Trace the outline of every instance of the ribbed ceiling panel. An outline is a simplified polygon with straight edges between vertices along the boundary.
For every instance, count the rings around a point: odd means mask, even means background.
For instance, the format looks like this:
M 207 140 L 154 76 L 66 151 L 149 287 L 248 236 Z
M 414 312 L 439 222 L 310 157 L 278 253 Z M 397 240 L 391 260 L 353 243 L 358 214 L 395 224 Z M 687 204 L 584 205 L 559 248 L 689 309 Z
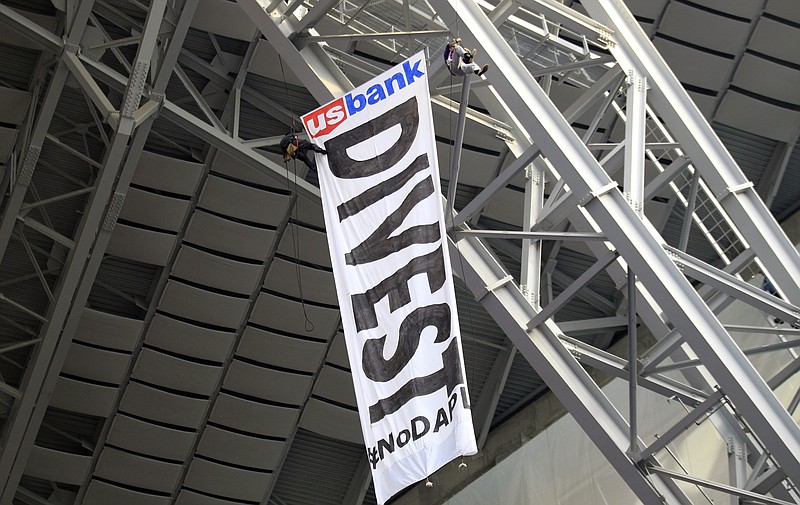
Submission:
M 301 429 L 296 435 L 282 471 L 283 476 L 275 487 L 274 495 L 288 505 L 337 505 L 341 504 L 361 459 L 364 455 L 363 447 L 322 437 Z

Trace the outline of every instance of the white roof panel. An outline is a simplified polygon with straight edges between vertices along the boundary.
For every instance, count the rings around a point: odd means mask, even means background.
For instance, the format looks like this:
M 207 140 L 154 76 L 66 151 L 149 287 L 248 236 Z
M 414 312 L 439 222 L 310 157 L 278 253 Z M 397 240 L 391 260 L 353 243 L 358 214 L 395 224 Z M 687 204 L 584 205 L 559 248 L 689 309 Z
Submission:
M 352 374 L 349 372 L 325 364 L 321 370 L 317 380 L 314 385 L 313 392 L 314 395 L 342 404 L 349 405 L 355 408 L 356 402 Z
M 247 225 L 198 210 L 193 215 L 186 234 L 185 240 L 192 243 L 223 253 L 251 259 L 264 260 L 270 251 L 275 237 L 276 231 Z
M 179 358 L 148 348 L 143 348 L 138 357 L 132 376 L 147 383 L 166 387 L 172 389 L 200 395 L 210 396 L 214 393 L 222 371 L 222 367 L 202 364 Z
M 159 308 L 171 314 L 199 322 L 217 326 L 223 328 L 235 329 L 239 326 L 248 304 L 248 299 L 234 297 L 201 289 L 175 280 L 170 280 L 160 301 Z
M 235 336 L 233 332 L 226 332 L 195 325 L 169 317 L 165 315 L 156 313 L 153 318 L 146 334 L 145 341 L 149 344 L 164 350 L 173 352 L 192 357 L 211 361 L 222 362 L 226 359 L 234 342 Z
M 232 391 L 257 398 L 286 405 L 302 405 L 307 397 L 313 381 L 312 376 L 270 369 L 244 362 L 234 359 L 228 368 L 223 387 Z
M 150 455 L 160 458 L 172 460 L 185 460 L 189 455 L 194 445 L 195 433 L 191 432 L 178 430 L 127 416 L 118 412 L 114 417 L 106 442 L 115 446 L 145 455 Z
M 175 235 L 131 226 L 121 223 L 117 223 L 110 239 L 106 252 L 112 255 L 154 265 L 164 266 L 168 261 L 171 252 L 175 244 L 176 239 Z
M 233 498 L 233 499 L 249 501 L 259 503 L 264 497 L 267 489 L 272 479 L 272 474 L 268 472 L 259 472 L 232 467 L 198 458 L 194 458 L 191 463 L 185 481 L 185 486 L 189 488 L 207 492 L 216 496 Z
M 283 222 L 292 199 L 289 195 L 259 189 L 212 175 L 207 178 L 199 203 L 200 207 L 226 216 L 264 225 L 278 226 Z
M 237 355 L 262 363 L 286 369 L 290 369 L 308 372 L 316 372 L 327 348 L 327 343 L 291 337 L 248 326 L 244 331 L 236 351 Z
M 202 251 L 185 243 L 181 248 L 172 269 L 173 276 L 206 286 L 236 293 L 250 295 L 256 287 L 264 265 L 243 262 Z
M 80 344 L 79 342 L 73 342 L 70 346 L 68 354 L 62 370 L 65 373 L 100 382 L 120 385 L 126 379 L 131 356 L 130 354 L 101 349 Z
M 725 86 L 730 75 L 734 68 L 734 60 L 706 52 L 659 37 L 655 37 L 653 43 L 666 61 L 681 61 L 685 64 L 673 69 L 678 79 L 683 83 L 714 91 L 720 90 Z
M 798 65 L 800 65 L 800 53 L 796 49 L 800 44 L 800 30 L 784 23 L 764 17 L 760 17 L 758 23 L 754 31 L 749 45 L 749 49 L 765 54 L 772 57 Z
M 49 406 L 70 411 L 101 417 L 108 417 L 113 409 L 119 388 L 99 385 L 59 376 Z
M 120 213 L 120 219 L 131 221 L 135 223 L 175 232 L 180 229 L 189 206 L 189 201 L 149 192 L 132 187 L 128 189 L 124 204 Z
M 136 382 L 130 382 L 126 388 L 118 410 L 140 417 L 172 425 L 190 428 L 196 428 L 202 424 L 208 404 L 208 400 L 192 398 L 164 391 Z
M 706 11 L 687 4 L 676 2 L 670 2 L 667 8 L 658 32 L 698 46 L 728 54 L 736 54 L 746 43 L 750 30 L 750 24 Z M 714 26 L 713 31 L 706 28 L 710 26 Z
M 299 411 L 295 408 L 272 405 L 242 398 L 221 392 L 218 396 L 210 417 L 210 421 L 241 431 L 258 435 L 285 438 L 289 436 L 299 416 Z
M 85 307 L 82 312 L 80 321 L 74 337 L 77 340 L 122 351 L 132 351 L 138 342 L 143 325 L 142 321 L 110 314 Z
M 326 235 L 322 232 L 302 226 L 293 226 L 282 234 L 278 249 L 279 253 L 292 258 L 296 258 L 312 264 L 330 268 L 331 264 Z
M 323 339 L 327 339 L 331 337 L 338 326 L 340 317 L 338 309 L 317 306 L 309 303 L 303 304 L 297 301 L 262 292 L 257 299 L 250 318 L 251 322 L 282 332 L 286 332 L 297 335 L 303 335 Z
M 312 397 L 304 409 L 302 418 L 299 425 L 305 429 L 324 436 L 357 444 L 363 444 L 363 437 L 360 427 L 360 423 L 357 411 L 348 409 L 322 401 Z
M 168 505 L 170 501 L 169 496 L 158 495 L 150 494 L 118 486 L 94 479 L 88 485 L 86 494 L 83 501 L 83 505 L 107 505 L 111 504 L 118 505 Z
M 186 161 L 150 152 L 143 151 L 132 180 L 132 184 L 136 184 L 173 193 L 190 196 L 194 193 L 203 171 L 203 165 L 196 162 Z
M 182 465 L 149 458 L 122 451 L 106 445 L 102 450 L 97 464 L 94 471 L 95 476 L 109 480 L 113 482 L 144 489 L 163 492 L 171 492 L 177 483 L 181 473 Z
M 789 110 L 730 90 L 725 96 L 716 115 L 716 120 L 723 124 L 772 139 L 787 142 L 793 142 L 800 127 L 800 111 Z
M 25 468 L 25 474 L 36 478 L 74 485 L 81 485 L 88 473 L 92 460 L 91 456 L 75 454 L 34 445 Z
M 275 470 L 286 447 L 286 442 L 248 436 L 212 426 L 207 426 L 204 430 L 197 449 L 197 454 L 222 462 L 263 470 Z
M 265 289 L 281 292 L 289 296 L 300 298 L 301 294 L 305 299 L 320 303 L 331 305 L 338 305 L 338 301 L 332 272 L 312 267 L 280 258 L 274 258 L 264 282 Z
M 732 84 L 751 92 L 794 105 L 800 105 L 800 69 L 776 63 L 746 52 L 742 58 L 735 74 Z

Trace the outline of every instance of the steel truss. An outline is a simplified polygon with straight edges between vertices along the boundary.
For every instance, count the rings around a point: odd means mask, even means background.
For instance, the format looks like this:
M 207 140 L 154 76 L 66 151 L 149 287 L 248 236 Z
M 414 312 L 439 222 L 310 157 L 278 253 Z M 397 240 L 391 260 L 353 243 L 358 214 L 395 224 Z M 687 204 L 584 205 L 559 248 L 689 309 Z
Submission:
M 736 298 L 795 325 L 800 321 L 800 257 L 622 3 L 614 0 L 582 0 L 590 18 L 550 0 L 503 1 L 496 7 L 484 2 L 431 0 L 438 17 L 431 30 L 411 30 L 413 20 L 426 17 L 405 3 L 406 30 L 394 37 L 426 37 L 458 24 L 461 36 L 475 42 L 495 70 L 471 90 L 491 114 L 469 113 L 467 119 L 496 127 L 516 160 L 497 167 L 498 176 L 453 216 L 451 247 L 455 269 L 510 339 L 499 353 L 475 410 L 481 444 L 485 441 L 496 404 L 516 352 L 522 353 L 644 504 L 691 504 L 677 480 L 730 494 L 732 502 L 800 503 L 800 432 L 789 413 L 771 392 L 800 370 L 797 358 L 772 377 L 760 377 L 728 332 L 758 330 L 724 327 L 715 315 Z M 237 134 L 241 99 L 286 123 L 290 115 L 281 105 L 247 87 L 245 64 L 236 80 L 181 48 L 197 1 L 154 0 L 140 35 L 135 59 L 129 62 L 117 47 L 132 42 L 126 39 L 106 42 L 127 74 L 85 57 L 80 48 L 82 33 L 100 17 L 125 26 L 131 22 L 103 2 L 79 1 L 64 41 L 0 5 L 0 18 L 57 59 L 11 186 L 0 224 L 0 258 L 18 241 L 32 262 L 32 271 L 15 280 L 37 279 L 49 303 L 43 308 L 2 299 L 33 322 L 19 328 L 25 339 L 1 349 L 0 353 L 33 346 L 24 378 L 19 384 L 0 382 L 0 391 L 14 398 L 12 414 L 4 427 L 0 460 L 0 505 L 35 500 L 19 483 L 79 317 L 92 286 L 137 161 L 157 117 L 163 117 L 214 147 L 279 180 L 291 174 L 255 150 L 271 141 L 243 141 Z M 353 88 L 340 66 L 359 63 L 358 73 L 377 70 L 329 48 L 314 27 L 335 9 L 335 2 L 319 1 L 301 18 L 296 12 L 302 2 L 237 1 L 276 50 L 296 64 L 292 70 L 318 101 L 325 102 Z M 670 444 L 694 424 L 709 421 L 743 458 L 730 458 L 730 483 L 714 483 L 662 467 Z M 553 318 L 573 297 L 602 301 L 610 328 L 627 327 L 630 337 L 629 356 L 634 356 L 638 323 L 644 324 L 658 342 L 631 361 L 575 338 L 582 323 L 597 327 L 598 321 L 557 324 Z M 90 134 L 105 147 L 101 162 L 50 127 L 67 77 L 77 80 L 95 121 Z M 38 160 L 48 141 L 90 167 L 80 189 L 45 199 L 35 197 L 34 171 L 58 169 Z M 678 399 L 691 410 L 649 446 L 639 439 L 635 422 L 637 386 Z M 520 173 L 525 173 L 525 214 L 518 232 L 478 229 L 483 209 Z M 522 23 L 533 14 L 542 26 L 524 26 L 542 44 L 573 57 L 570 63 L 535 64 L 497 30 L 506 23 Z M 666 190 L 686 217 L 678 245 L 669 246 L 644 211 L 648 200 Z M 552 267 L 562 242 L 582 240 L 597 260 L 584 274 L 572 279 Z M 582 364 L 630 381 L 630 423 L 618 412 Z M 83 219 L 71 234 L 49 223 L 47 204 L 87 195 Z M 193 87 L 183 67 L 232 92 L 225 114 L 220 119 Z M 547 96 L 555 75 L 579 84 L 584 94 L 566 110 L 560 112 Z M 522 238 L 522 249 L 500 245 L 520 256 L 521 272 L 509 272 L 486 243 L 495 238 Z M 592 278 L 605 271 L 625 296 L 619 308 L 591 289 Z M 163 97 L 174 70 L 200 114 Z M 66 252 L 56 268 L 36 260 L 36 255 L 55 256 L 27 238 L 34 232 Z M 361 465 L 347 495 L 347 503 L 361 504 L 368 487 L 367 464 Z M 350 37 L 383 42 L 393 34 L 372 33 L 357 11 L 344 24 L 357 27 Z M 690 231 L 701 234 L 716 255 L 703 261 L 686 253 Z M 769 277 L 781 298 L 767 296 L 745 283 L 754 269 Z M 597 138 L 597 129 L 624 122 L 624 139 Z M 571 124 L 590 109 L 598 111 L 581 138 Z M 317 200 L 317 188 L 295 179 L 298 196 Z M 547 293 L 549 281 L 565 287 L 557 297 Z M 168 34 L 158 32 L 165 15 L 175 28 Z M 683 381 L 665 377 L 664 371 L 682 370 Z M 767 351 L 793 347 L 795 342 L 785 339 Z M 559 36 L 564 30 L 583 42 L 582 46 Z M 437 104 L 457 109 L 451 100 L 434 96 Z M 443 70 L 438 58 L 430 70 L 435 79 Z M 602 69 L 587 80 L 581 70 Z M 614 180 L 621 169 L 624 195 Z M 149 61 L 160 40 L 159 61 Z M 657 172 L 646 184 L 645 170 Z M 697 290 L 685 277 L 700 282 Z
M 150 5 L 133 60 L 126 65 L 131 74 L 122 79 L 119 90 L 120 106 L 116 107 L 90 74 L 85 64 L 93 62 L 82 54 L 81 39 L 87 25 L 100 28 L 93 12 L 95 0 L 83 0 L 66 17 L 72 21 L 64 42 L 3 6 L 0 11 L 4 21 L 42 46 L 44 50 L 56 53 L 56 64 L 30 138 L 22 148 L 25 155 L 19 167 L 0 224 L 0 258 L 6 252 L 12 237 L 24 244 L 42 287 L 51 303 L 41 312 L 17 304 L 18 309 L 29 314 L 42 323 L 36 338 L 28 342 L 35 346 L 18 389 L 5 383 L 3 388 L 16 398 L 2 436 L 0 503 L 11 504 L 16 497 L 26 502 L 39 496 L 18 486 L 25 468 L 71 342 L 103 258 L 140 156 L 147 140 L 198 1 L 174 2 L 156 0 Z M 68 75 L 79 83 L 95 122 L 89 126 L 76 128 L 87 131 L 105 147 L 101 162 L 70 144 L 66 137 L 72 132 L 49 133 Z M 70 237 L 54 229 L 48 216 L 47 206 L 65 199 L 79 198 L 88 194 L 81 221 Z M 46 140 L 90 166 L 89 183 L 73 178 L 40 158 Z M 43 200 L 38 198 L 33 182 L 36 169 L 50 171 L 84 187 L 79 190 Z M 26 229 L 34 230 L 67 249 L 64 259 L 38 247 L 36 253 L 60 264 L 60 268 L 45 273 L 25 237 Z M 162 23 L 167 18 L 174 28 L 167 33 L 161 32 Z M 30 217 L 34 209 L 43 216 L 42 223 Z M 156 46 L 161 42 L 159 60 L 155 62 Z
M 730 486 L 693 480 L 698 485 L 730 493 L 732 497 L 775 503 L 798 502 L 794 484 L 799 477 L 800 432 L 792 419 L 715 316 L 734 297 L 797 323 L 797 254 L 673 76 L 620 2 L 586 1 L 591 20 L 552 1 L 526 2 L 525 8 L 583 33 L 609 48 L 618 70 L 605 72 L 567 112 L 557 111 L 546 95 L 553 73 L 569 77 L 573 67 L 556 66 L 541 73 L 525 66 L 494 27 L 512 17 L 519 5 L 508 1 L 495 8 L 481 4 L 435 0 L 431 3 L 445 26 L 459 25 L 460 35 L 478 43 L 483 57 L 501 71 L 487 76 L 490 86 L 473 90 L 495 118 L 511 126 L 516 141 L 508 146 L 518 158 L 455 217 L 453 257 L 464 259 L 466 283 L 503 328 L 516 348 L 526 357 L 644 503 L 687 503 L 674 481 L 680 478 L 661 468 L 655 457 L 690 424 L 707 417 L 734 446 L 746 447 L 749 470 L 731 458 Z M 637 313 L 659 342 L 642 360 L 627 361 L 565 336 L 551 318 L 563 302 L 578 293 L 597 271 L 607 270 L 620 288 L 628 285 L 629 311 Z M 669 357 L 680 367 L 704 365 L 687 371 L 685 386 L 668 385 L 663 394 L 675 395 L 689 387 L 692 397 L 682 401 L 695 408 L 656 443 L 647 446 L 638 442 L 635 424 L 623 420 L 573 358 L 578 355 L 584 363 L 630 379 L 631 420 L 636 418 L 636 385 L 646 386 L 658 368 L 654 363 Z M 593 270 L 541 310 L 541 241 L 577 239 L 564 233 L 566 222 L 585 234 L 584 239 L 606 241 L 587 243 L 600 260 Z M 468 230 L 466 226 L 509 181 L 528 167 L 524 228 L 518 233 Z M 687 217 L 678 250 L 667 247 L 653 225 L 644 220 L 644 203 L 662 189 L 669 187 Z M 524 239 L 519 286 L 477 237 L 494 233 Z M 238 0 L 272 42 L 281 33 L 294 40 L 293 16 L 283 16 L 276 24 L 258 0 Z M 705 236 L 725 267 L 724 272 L 683 254 L 692 226 Z M 772 299 L 740 280 L 745 268 L 753 264 L 772 279 L 781 278 L 783 301 Z M 625 123 L 625 141 L 604 145 L 588 142 L 609 111 Z M 600 111 L 582 139 L 569 126 L 579 114 L 598 103 Z M 512 353 L 501 353 L 492 374 L 495 384 L 502 385 Z M 753 496 L 755 481 L 764 474 L 787 476 L 780 486 L 775 478 L 754 493 L 772 492 L 773 496 Z M 690 277 L 706 284 L 700 294 L 717 293 L 705 302 L 681 272 L 689 267 Z M 314 93 L 321 102 L 342 94 L 338 87 Z M 280 41 L 280 50 L 299 60 L 299 48 Z M 624 168 L 624 196 L 610 176 Z M 495 386 L 487 399 L 480 398 L 478 413 L 485 412 L 498 390 Z M 555 182 L 547 201 L 541 194 L 544 176 Z M 645 164 L 661 173 L 645 185 Z M 326 79 L 316 76 L 305 84 L 315 91 Z M 628 318 L 632 343 L 637 318 Z M 591 50 L 582 55 L 591 64 Z M 620 96 L 621 76 L 627 76 Z M 534 75 L 548 75 L 538 83 Z M 591 151 L 604 151 L 597 159 Z M 513 109 L 515 118 L 503 112 Z

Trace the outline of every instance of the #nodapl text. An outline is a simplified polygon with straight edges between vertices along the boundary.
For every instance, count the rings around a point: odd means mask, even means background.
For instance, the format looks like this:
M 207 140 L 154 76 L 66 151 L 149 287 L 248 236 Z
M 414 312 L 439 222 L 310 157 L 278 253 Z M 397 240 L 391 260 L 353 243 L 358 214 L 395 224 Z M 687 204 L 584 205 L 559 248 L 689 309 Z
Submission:
M 439 408 L 432 423 L 431 419 L 422 415 L 415 417 L 408 422 L 408 428 L 400 430 L 397 434 L 391 433 L 385 438 L 379 439 L 376 445 L 367 449 L 368 458 L 373 469 L 377 468 L 378 463 L 384 459 L 386 455 L 393 453 L 396 448 L 402 448 L 411 440 L 415 441 L 430 433 L 437 433 L 440 429 L 449 425 L 453 418 L 453 413 L 457 405 L 459 393 L 453 393 L 448 400 L 447 408 L 443 407 Z M 466 409 L 470 409 L 467 401 L 465 388 L 461 387 L 460 392 L 462 406 Z

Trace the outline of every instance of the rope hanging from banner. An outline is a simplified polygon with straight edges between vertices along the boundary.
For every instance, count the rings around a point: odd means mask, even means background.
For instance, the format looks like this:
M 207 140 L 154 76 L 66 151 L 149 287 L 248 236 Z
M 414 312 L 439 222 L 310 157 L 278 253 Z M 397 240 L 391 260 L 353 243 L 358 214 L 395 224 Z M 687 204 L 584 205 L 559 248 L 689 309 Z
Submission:
M 294 223 L 287 221 L 287 226 L 291 234 L 298 291 L 304 318 L 305 330 L 309 333 L 313 331 L 315 326 L 309 318 L 304 297 L 302 279 L 299 261 L 300 251 L 300 247 L 298 233 L 295 232 L 295 227 L 299 226 L 297 210 L 297 200 L 295 199 L 292 210 Z M 281 55 L 278 53 L 279 61 L 286 99 L 291 117 L 290 133 L 298 134 L 295 122 L 295 116 Z M 297 195 L 297 159 L 293 156 L 292 161 L 293 169 L 294 187 L 292 187 L 292 180 L 287 178 L 288 190 L 293 194 Z M 288 173 L 288 160 L 283 161 L 287 167 Z M 297 140 L 298 144 L 296 147 L 299 148 L 299 140 Z M 295 138 L 299 139 L 299 135 Z

